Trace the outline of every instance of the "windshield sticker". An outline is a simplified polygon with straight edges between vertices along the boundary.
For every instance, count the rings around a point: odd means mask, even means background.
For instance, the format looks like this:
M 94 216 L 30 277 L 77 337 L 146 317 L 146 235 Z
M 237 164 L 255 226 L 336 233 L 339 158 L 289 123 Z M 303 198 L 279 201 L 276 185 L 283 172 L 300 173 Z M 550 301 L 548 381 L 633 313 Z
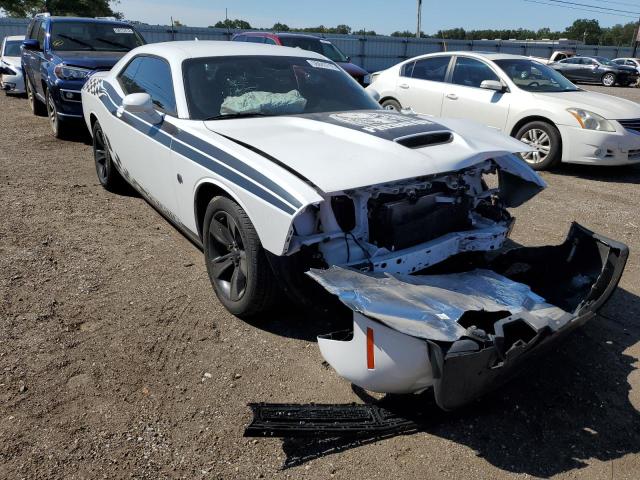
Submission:
M 129 28 L 120 28 L 115 27 L 113 30 L 116 34 L 134 34 L 133 29 Z
M 416 116 L 411 116 L 394 113 L 360 112 L 349 112 L 347 113 L 341 113 L 331 114 L 330 118 L 338 122 L 358 127 L 365 131 L 372 133 L 415 126 L 432 125 L 435 123 Z
M 59 47 L 63 45 L 64 43 L 65 42 L 61 39 L 57 39 L 53 41 L 53 47 Z
M 339 67 L 331 63 L 322 61 L 308 59 L 307 61 L 309 64 L 315 68 L 329 69 L 330 70 L 340 71 Z

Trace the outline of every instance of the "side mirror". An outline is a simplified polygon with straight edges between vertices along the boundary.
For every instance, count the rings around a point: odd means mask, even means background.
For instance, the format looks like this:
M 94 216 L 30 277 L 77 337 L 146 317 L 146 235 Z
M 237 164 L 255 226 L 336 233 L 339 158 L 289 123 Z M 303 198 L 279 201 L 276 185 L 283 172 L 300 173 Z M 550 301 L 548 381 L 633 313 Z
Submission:
M 29 40 L 24 40 L 22 43 L 23 48 L 26 50 L 37 51 L 41 50 L 40 45 L 38 40 L 32 39 L 27 39 Z
M 481 82 L 480 88 L 490 90 L 496 91 L 502 93 L 506 91 L 506 87 L 499 81 L 493 80 L 485 80 Z
M 122 106 L 118 108 L 117 114 L 120 118 L 125 112 L 138 116 L 144 116 L 146 120 L 155 125 L 161 122 L 164 117 L 155 110 L 151 96 L 147 93 L 134 93 L 125 96 L 122 102 Z

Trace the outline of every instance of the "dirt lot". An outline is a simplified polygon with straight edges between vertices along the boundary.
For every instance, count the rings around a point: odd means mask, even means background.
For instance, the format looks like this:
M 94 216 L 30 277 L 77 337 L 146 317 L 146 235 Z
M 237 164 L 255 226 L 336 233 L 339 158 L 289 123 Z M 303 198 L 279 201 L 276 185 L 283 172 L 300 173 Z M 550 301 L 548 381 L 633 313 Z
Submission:
M 97 181 L 86 135 L 71 142 L 52 139 L 45 118 L 32 117 L 24 99 L 1 97 L 0 106 L 0 478 L 392 478 L 532 478 L 638 479 L 640 475 L 640 325 L 640 168 L 606 169 L 568 167 L 544 176 L 551 187 L 515 213 L 519 218 L 513 237 L 523 244 L 560 243 L 572 220 L 629 244 L 633 252 L 621 285 L 601 316 L 586 326 L 530 372 L 503 390 L 461 411 L 449 415 L 438 410 L 427 395 L 419 397 L 424 425 L 419 433 L 357 442 L 265 439 L 246 439 L 241 435 L 250 418 L 248 401 L 342 403 L 361 401 L 348 384 L 323 365 L 314 337 L 337 327 L 305 313 L 274 314 L 248 325 L 227 313 L 212 295 L 201 252 L 137 196 L 114 195 L 102 190 Z M 640 98 L 640 89 L 606 89 L 608 93 L 616 92 Z

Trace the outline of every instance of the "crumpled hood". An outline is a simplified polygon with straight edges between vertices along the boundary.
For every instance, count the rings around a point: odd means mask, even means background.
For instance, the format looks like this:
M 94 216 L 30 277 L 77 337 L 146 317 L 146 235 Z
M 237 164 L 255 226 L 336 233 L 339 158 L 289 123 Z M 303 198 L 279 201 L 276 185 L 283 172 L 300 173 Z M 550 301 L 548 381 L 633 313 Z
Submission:
M 624 119 L 635 119 L 640 118 L 640 106 L 638 103 L 611 95 L 587 91 L 577 91 L 575 92 L 549 93 L 537 93 L 533 94 L 534 98 L 546 101 L 553 102 L 555 106 L 563 106 L 566 108 L 580 108 L 591 111 L 604 117 L 611 120 Z
M 6 57 L 2 57 L 2 61 L 9 65 L 17 68 L 21 68 L 21 58 L 19 57 L 14 57 L 4 56 Z
M 531 150 L 528 146 L 499 132 L 469 121 L 446 119 L 439 119 L 437 124 L 428 116 L 383 111 L 385 110 L 313 114 L 258 118 L 220 120 L 204 122 L 206 128 L 274 159 L 307 179 L 324 192 L 335 192 L 411 178 L 459 170 L 489 159 Z M 413 149 L 396 142 L 399 138 L 443 132 L 452 132 L 451 141 Z M 531 174 L 537 184 L 544 185 L 543 181 L 526 166 L 525 176 Z
M 61 58 L 64 64 L 77 67 L 92 69 L 111 69 L 127 52 L 105 51 L 107 52 L 87 51 L 70 51 L 58 52 L 57 50 L 56 55 Z

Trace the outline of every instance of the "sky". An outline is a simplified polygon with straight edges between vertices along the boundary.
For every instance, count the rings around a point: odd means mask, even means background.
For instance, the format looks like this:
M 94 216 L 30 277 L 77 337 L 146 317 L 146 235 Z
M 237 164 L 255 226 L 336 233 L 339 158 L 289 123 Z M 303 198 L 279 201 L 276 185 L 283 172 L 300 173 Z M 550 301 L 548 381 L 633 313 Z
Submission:
M 225 6 L 231 19 L 239 18 L 247 20 L 252 26 L 269 28 L 278 21 L 293 27 L 346 24 L 357 30 L 364 28 L 384 35 L 399 30 L 416 30 L 416 0 L 190 0 L 121 0 L 116 10 L 123 12 L 128 20 L 137 20 L 152 24 L 168 24 L 171 16 L 189 26 L 205 27 L 225 18 Z M 503 28 L 526 28 L 535 30 L 546 26 L 554 30 L 562 30 L 578 18 L 597 18 L 603 27 L 635 20 L 617 14 L 613 15 L 576 11 L 569 8 L 554 7 L 518 0 L 423 0 L 423 32 L 434 33 L 441 29 L 461 26 L 466 29 Z M 608 5 L 613 8 L 640 12 L 640 0 L 617 1 L 615 6 L 607 0 L 574 0 L 595 5 Z

